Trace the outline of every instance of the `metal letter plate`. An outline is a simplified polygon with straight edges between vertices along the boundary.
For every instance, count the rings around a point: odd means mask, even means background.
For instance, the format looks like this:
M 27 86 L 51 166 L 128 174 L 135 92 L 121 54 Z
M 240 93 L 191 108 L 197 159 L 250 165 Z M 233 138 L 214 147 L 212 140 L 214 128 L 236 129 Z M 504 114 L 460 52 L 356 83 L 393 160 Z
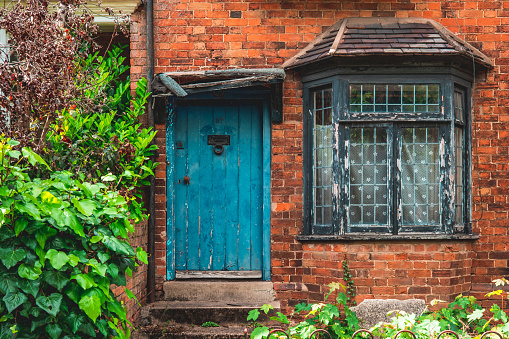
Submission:
M 210 145 L 230 145 L 230 135 L 208 135 L 207 138 L 207 144 Z

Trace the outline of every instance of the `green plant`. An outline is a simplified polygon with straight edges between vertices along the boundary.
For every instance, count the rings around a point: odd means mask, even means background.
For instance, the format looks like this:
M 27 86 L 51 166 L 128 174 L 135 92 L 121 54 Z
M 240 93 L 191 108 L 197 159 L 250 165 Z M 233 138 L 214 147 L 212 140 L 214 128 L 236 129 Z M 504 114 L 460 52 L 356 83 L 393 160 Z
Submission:
M 342 268 L 344 273 L 343 278 L 344 282 L 346 283 L 346 287 L 347 305 L 350 306 L 354 306 L 358 303 L 354 300 L 356 294 L 355 293 L 355 289 L 354 282 L 352 278 L 351 272 L 350 272 L 348 260 L 347 261 L 346 256 L 342 263 Z
M 208 322 L 205 322 L 200 326 L 205 327 L 219 327 L 221 326 L 216 323 L 211 321 L 206 321 Z
M 19 143 L 9 139 L 0 139 L 0 280 L 0 338 L 11 338 L 16 331 L 16 338 L 66 338 L 101 337 L 128 338 L 130 334 L 129 324 L 124 307 L 116 298 L 110 289 L 111 284 L 126 286 L 125 273 L 131 275 L 136 266 L 136 258 L 146 263 L 148 255 L 140 248 L 134 250 L 128 242 L 128 233 L 134 231 L 131 221 L 133 217 L 129 213 L 129 201 L 117 191 L 111 189 L 107 184 L 120 179 L 113 175 L 104 176 L 96 183 L 87 182 L 84 175 L 63 171 L 52 171 L 49 165 L 37 154 L 26 147 L 19 151 L 13 149 Z M 43 179 L 32 176 L 34 167 L 42 167 L 50 173 L 49 178 Z M 126 288 L 127 295 L 132 298 L 133 294 Z
M 418 317 L 414 314 L 408 314 L 404 312 L 395 312 L 393 317 L 391 323 L 380 323 L 371 329 L 374 335 L 384 338 L 393 338 L 398 331 L 405 330 L 409 330 L 416 334 L 418 339 L 427 339 L 431 337 L 435 337 L 441 332 L 445 330 L 452 330 L 462 339 L 478 338 L 484 333 L 488 331 L 495 331 L 500 333 L 505 337 L 509 335 L 509 327 L 508 318 L 505 312 L 495 303 L 488 312 L 477 303 L 477 299 L 472 296 L 468 296 L 458 295 L 453 302 L 432 312 L 427 311 Z M 507 299 L 507 293 L 502 290 L 495 290 L 485 295 L 489 297 L 496 295 L 501 297 L 502 304 L 504 301 L 504 293 Z M 503 278 L 494 281 L 496 286 L 503 285 L 509 282 Z M 433 300 L 430 305 L 434 306 L 444 301 L 438 300 Z
M 105 175 L 112 174 L 119 178 L 112 187 L 116 188 L 138 186 L 147 182 L 143 181 L 147 175 L 152 175 L 155 164 L 150 161 L 149 157 L 157 147 L 150 144 L 156 133 L 150 129 L 142 128 L 138 120 L 144 111 L 148 96 L 147 88 L 145 79 L 140 79 L 136 85 L 136 94 L 133 99 L 130 94 L 129 77 L 124 81 L 117 80 L 127 68 L 122 66 L 123 59 L 120 55 L 123 50 L 119 47 L 114 47 L 105 59 L 97 56 L 88 58 L 83 67 L 97 69 L 97 74 L 93 81 L 87 84 L 86 96 L 93 100 L 101 100 L 102 105 L 100 110 L 91 112 L 74 105 L 62 111 L 59 119 L 52 126 L 48 136 L 49 146 L 47 160 L 55 168 L 72 170 L 77 173 L 83 173 L 91 180 L 96 180 Z M 104 92 L 109 93 L 107 100 L 103 101 L 102 96 Z
M 354 331 L 358 329 L 358 325 L 359 321 L 354 312 L 352 312 L 347 304 L 348 297 L 345 293 L 339 292 L 335 303 L 322 303 L 308 304 L 302 303 L 295 306 L 294 312 L 290 315 L 290 319 L 281 312 L 276 312 L 276 315 L 270 316 L 271 320 L 277 321 L 288 327 L 288 332 L 292 338 L 301 339 L 308 338 L 312 332 L 318 329 L 324 329 L 328 331 L 332 338 L 350 338 Z M 250 310 L 247 320 L 255 323 L 262 312 L 267 315 L 273 308 L 271 305 L 267 304 L 258 309 Z M 256 326 L 250 335 L 252 339 L 266 338 L 270 331 L 268 327 L 264 326 Z M 338 283 L 332 283 L 328 285 L 330 289 L 328 294 L 326 295 L 325 300 L 333 293 L 338 290 L 345 291 L 345 286 Z M 303 316 L 305 319 L 296 325 L 291 325 L 290 320 L 296 315 Z

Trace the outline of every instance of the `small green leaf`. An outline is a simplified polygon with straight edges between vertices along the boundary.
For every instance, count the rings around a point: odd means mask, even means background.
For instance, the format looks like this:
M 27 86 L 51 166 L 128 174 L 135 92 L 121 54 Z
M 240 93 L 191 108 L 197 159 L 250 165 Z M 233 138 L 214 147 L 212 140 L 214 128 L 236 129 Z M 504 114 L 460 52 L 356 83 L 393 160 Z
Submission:
M 31 280 L 35 280 L 41 275 L 42 271 L 41 269 L 42 265 L 37 261 L 33 267 L 26 264 L 21 264 L 18 268 L 18 273 L 20 277 L 25 278 Z
M 136 250 L 136 255 L 138 260 L 139 260 L 145 264 L 148 264 L 148 257 L 147 253 L 142 249 L 144 248 L 138 247 Z
M 86 216 L 91 216 L 97 207 L 96 203 L 92 200 L 89 199 L 81 200 L 74 198 L 72 201 L 74 206 L 78 209 L 78 211 L 85 215 Z
M 69 281 L 67 277 L 63 272 L 50 270 L 52 271 L 45 271 L 43 275 L 45 281 L 50 285 L 56 288 L 60 291 L 66 286 Z
M 35 280 L 19 279 L 18 281 L 18 285 L 20 289 L 26 293 L 31 294 L 35 299 L 39 293 L 39 289 L 41 281 L 40 279 Z
M 37 306 L 38 306 L 49 314 L 53 316 L 56 316 L 59 312 L 62 300 L 62 295 L 58 293 L 53 293 L 47 297 L 42 295 L 38 297 L 37 296 L 36 302 Z
M 93 236 L 92 238 L 91 236 L 90 242 L 92 243 L 96 243 L 102 240 L 104 238 L 101 236 Z
M 77 266 L 77 264 L 78 264 L 80 260 L 79 261 L 79 257 L 77 257 L 77 256 L 73 254 L 69 254 L 68 257 L 69 261 L 67 262 L 73 267 Z
M 64 266 L 69 260 L 68 256 L 64 252 L 53 250 L 55 249 L 50 249 L 46 254 L 46 258 L 50 260 L 51 265 L 57 270 L 58 270 Z
M 272 305 L 268 304 L 265 304 L 260 307 L 260 308 L 263 312 L 264 310 L 264 312 L 266 315 L 269 311 L 270 310 L 274 309 Z
M 71 312 L 65 319 L 64 321 L 68 324 L 73 332 L 74 333 L 76 333 L 80 327 L 86 320 L 86 319 L 83 315 L 79 315 L 74 312 Z
M 28 220 L 24 219 L 17 219 L 15 223 L 15 227 L 14 228 L 16 236 L 20 236 L 19 235 L 28 225 Z
M 15 206 L 18 211 L 22 213 L 25 213 L 29 215 L 35 219 L 40 220 L 41 218 L 39 210 L 36 205 L 28 202 L 24 204 L 16 204 Z
M 60 200 L 56 198 L 53 194 L 47 191 L 43 191 L 41 194 L 41 198 L 42 202 L 55 205 L 59 205 L 61 204 Z
M 125 321 L 126 319 L 126 310 L 119 301 L 115 300 L 114 300 L 110 302 L 107 302 L 107 307 L 109 311 L 115 313 L 121 320 Z
M 474 320 L 477 320 L 482 318 L 485 311 L 485 309 L 480 309 L 482 310 L 474 310 L 472 313 L 472 314 L 467 315 L 467 320 L 470 322 Z
M 55 229 L 50 227 L 44 226 L 35 233 L 35 237 L 42 249 L 44 249 L 46 241 L 51 237 L 52 237 L 58 233 Z
M 6 268 L 9 269 L 14 266 L 20 261 L 24 259 L 26 256 L 26 252 L 23 248 L 19 248 L 15 250 L 10 249 L 0 248 L 0 259 Z
M 251 339 L 261 339 L 266 338 L 269 334 L 270 331 L 268 327 L 264 326 L 260 327 L 256 327 L 252 332 L 251 335 Z
M 48 168 L 46 169 L 50 169 L 49 165 L 36 153 L 32 150 L 28 148 L 24 147 L 22 149 L 22 153 L 24 157 L 28 159 L 28 160 L 31 165 L 35 165 L 37 163 L 44 165 Z
M 259 310 L 258 309 L 254 309 L 250 311 L 249 311 L 247 319 L 247 321 L 251 321 L 249 320 L 255 321 L 257 320 L 260 314 Z
M 85 313 L 93 320 L 94 324 L 97 318 L 101 313 L 101 302 L 100 298 L 94 295 L 90 296 L 86 296 L 82 297 L 79 303 L 79 308 L 85 312 Z
M 11 313 L 18 307 L 26 301 L 28 300 L 28 299 L 25 294 L 21 293 L 22 292 L 18 292 L 16 293 L 8 293 L 2 298 L 7 308 L 7 312 Z
M 102 176 L 101 179 L 102 181 L 109 182 L 114 181 L 118 178 L 116 176 L 112 174 L 107 174 L 109 175 Z
M 48 324 L 45 329 L 46 331 L 52 339 L 59 339 L 62 332 L 60 325 L 56 324 Z
M 93 278 L 86 274 L 80 274 L 72 276 L 71 275 L 71 279 L 76 279 L 77 283 L 85 290 L 86 290 L 92 287 L 96 286 L 96 284 Z

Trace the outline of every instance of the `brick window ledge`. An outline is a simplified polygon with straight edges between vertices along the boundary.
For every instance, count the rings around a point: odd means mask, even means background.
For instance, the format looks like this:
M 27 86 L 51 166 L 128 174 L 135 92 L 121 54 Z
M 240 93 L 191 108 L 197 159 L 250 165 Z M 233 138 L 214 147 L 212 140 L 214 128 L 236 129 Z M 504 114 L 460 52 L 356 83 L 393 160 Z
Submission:
M 431 240 L 429 241 L 438 240 L 461 240 L 474 241 L 479 239 L 479 234 L 406 234 L 402 235 L 378 234 L 353 234 L 343 235 L 298 235 L 296 240 L 304 242 L 329 241 L 340 241 L 344 242 L 359 241 L 395 241 L 410 240 L 408 241 L 417 240 Z

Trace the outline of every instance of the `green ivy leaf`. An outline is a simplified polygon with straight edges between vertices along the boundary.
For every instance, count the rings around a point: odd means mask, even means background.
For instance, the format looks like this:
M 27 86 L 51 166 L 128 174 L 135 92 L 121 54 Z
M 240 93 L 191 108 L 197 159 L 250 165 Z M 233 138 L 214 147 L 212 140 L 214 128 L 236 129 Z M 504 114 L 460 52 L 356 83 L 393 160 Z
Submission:
M 53 205 L 61 205 L 61 201 L 57 198 L 51 193 L 47 191 L 43 191 L 41 194 L 41 198 L 42 202 L 47 203 Z
M 36 298 L 39 292 L 40 283 L 41 283 L 40 279 L 34 280 L 19 279 L 18 281 L 18 285 L 20 289 L 27 293 L 31 294 L 34 298 Z
M 73 254 L 69 254 L 68 257 L 69 261 L 67 262 L 73 267 L 77 266 L 77 265 L 80 261 L 79 257 L 77 257 L 77 256 Z
M 55 209 L 51 211 L 51 216 L 57 223 L 59 227 L 63 228 L 70 227 L 74 232 L 80 236 L 84 236 L 84 232 L 83 227 L 77 219 L 75 214 L 68 209 L 65 208 L 61 210 L 59 209 Z
M 97 318 L 101 313 L 101 302 L 100 298 L 94 295 L 90 296 L 86 296 L 82 297 L 79 303 L 79 308 L 85 312 L 85 313 L 93 320 L 94 324 Z
M 50 270 L 52 271 L 45 271 L 43 275 L 45 281 L 50 285 L 56 288 L 60 291 L 66 286 L 69 281 L 67 277 L 63 272 Z
M 115 300 L 112 301 L 107 303 L 107 307 L 109 311 L 114 313 L 122 320 L 126 321 L 126 311 L 125 309 L 119 301 Z
M 50 260 L 51 265 L 57 270 L 58 270 L 64 266 L 69 260 L 68 256 L 64 252 L 53 250 L 55 249 L 50 249 L 46 254 L 46 258 Z
M 24 219 L 22 219 L 18 218 L 15 223 L 15 227 L 14 228 L 16 236 L 20 236 L 19 235 L 28 225 L 28 220 Z
M 73 301 L 77 304 L 78 303 L 81 296 L 82 290 L 77 284 L 73 283 L 69 283 L 66 288 L 65 290 L 65 294 Z
M 65 319 L 64 321 L 68 324 L 71 329 L 73 333 L 76 333 L 82 324 L 85 323 L 86 319 L 83 315 L 79 314 L 79 315 L 74 312 L 71 312 Z
M 57 231 L 53 228 L 49 228 L 51 227 L 44 226 L 35 233 L 35 237 L 41 248 L 44 249 L 47 240 L 51 237 L 57 234 Z
M 86 290 L 92 287 L 96 286 L 94 279 L 87 274 L 77 274 L 79 275 L 75 275 L 71 276 L 71 279 L 76 279 L 77 283 L 85 290 Z
M 26 301 L 28 300 L 28 299 L 25 294 L 21 293 L 22 292 L 18 292 L 16 293 L 8 293 L 2 298 L 7 308 L 7 312 L 11 313 L 18 307 Z
M 53 293 L 47 297 L 42 295 L 36 298 L 36 302 L 37 306 L 38 306 L 49 314 L 53 316 L 57 316 L 58 312 L 59 312 L 62 300 L 62 295 L 58 293 Z
M 40 220 L 41 218 L 39 210 L 35 204 L 29 203 L 28 202 L 24 204 L 16 204 L 15 206 L 18 211 L 22 213 L 25 213 L 37 220 Z
M 60 325 L 56 324 L 48 324 L 45 329 L 46 331 L 52 339 L 59 339 L 62 332 Z
M 26 252 L 23 248 L 19 248 L 13 251 L 12 249 L 7 248 L 0 248 L 0 259 L 6 268 L 9 269 L 14 266 L 20 261 L 24 259 L 26 256 Z
M 88 266 L 90 266 L 95 269 L 94 270 L 95 272 L 104 277 L 106 275 L 106 271 L 108 267 L 107 265 L 99 263 L 96 259 L 92 258 L 93 259 L 90 259 L 87 265 Z
M 75 198 L 71 200 L 73 204 L 78 210 L 80 212 L 86 216 L 91 216 L 97 207 L 96 203 L 92 200 L 89 199 L 81 200 Z
M 35 280 L 40 276 L 42 272 L 41 268 L 42 266 L 39 262 L 35 262 L 35 266 L 30 266 L 25 264 L 21 264 L 18 268 L 18 273 L 20 277 L 25 278 L 31 280 Z
M 138 259 L 139 260 L 145 264 L 148 264 L 148 257 L 147 252 L 144 251 L 143 248 L 139 247 L 136 250 L 136 255 Z

